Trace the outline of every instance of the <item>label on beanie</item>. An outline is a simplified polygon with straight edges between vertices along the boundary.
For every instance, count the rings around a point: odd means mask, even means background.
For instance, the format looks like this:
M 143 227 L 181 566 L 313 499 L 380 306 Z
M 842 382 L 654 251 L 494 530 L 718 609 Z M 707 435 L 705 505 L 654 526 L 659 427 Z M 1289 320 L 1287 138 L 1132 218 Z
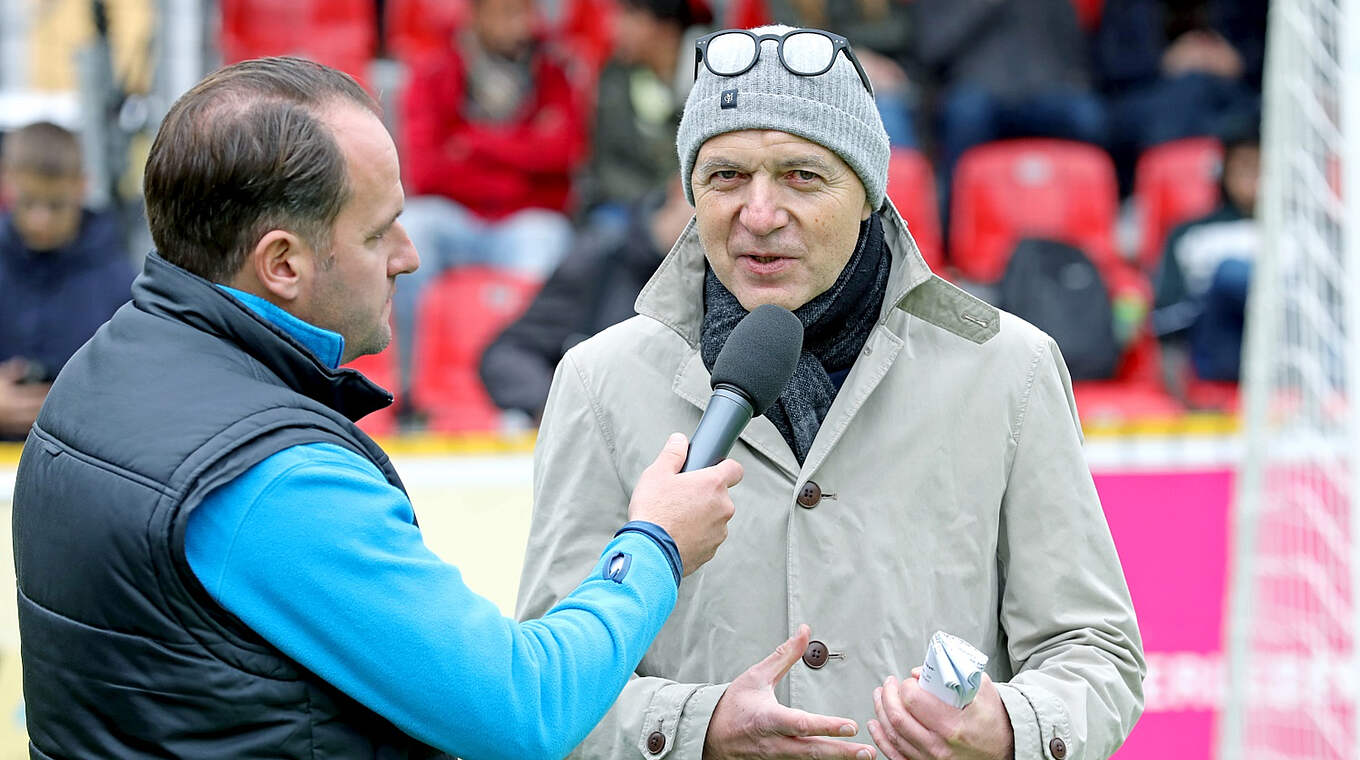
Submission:
M 722 109 L 732 109 L 737 108 L 738 89 L 733 89 L 725 90 L 721 93 L 720 104 Z

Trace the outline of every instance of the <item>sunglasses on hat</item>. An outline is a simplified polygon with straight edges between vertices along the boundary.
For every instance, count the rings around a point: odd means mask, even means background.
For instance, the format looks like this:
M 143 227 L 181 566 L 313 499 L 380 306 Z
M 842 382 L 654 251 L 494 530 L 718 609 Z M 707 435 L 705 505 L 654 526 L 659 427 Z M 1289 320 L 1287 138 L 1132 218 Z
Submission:
M 837 55 L 843 51 L 856 70 L 867 92 L 873 96 L 872 85 L 846 38 L 830 32 L 816 29 L 796 29 L 780 34 L 758 35 L 751 31 L 742 29 L 728 29 L 711 33 L 696 40 L 695 63 L 695 79 L 702 63 L 712 74 L 724 77 L 734 77 L 745 73 L 756 65 L 764 41 L 778 41 L 778 59 L 786 70 L 798 76 L 819 76 L 831 70 Z

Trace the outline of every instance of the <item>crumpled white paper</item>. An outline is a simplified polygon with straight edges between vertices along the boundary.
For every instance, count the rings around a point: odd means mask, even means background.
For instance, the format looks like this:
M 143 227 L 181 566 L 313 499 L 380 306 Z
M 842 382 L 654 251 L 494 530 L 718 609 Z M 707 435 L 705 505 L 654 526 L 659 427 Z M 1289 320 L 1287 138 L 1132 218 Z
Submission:
M 966 641 L 938 630 L 928 644 L 919 683 L 928 692 L 955 708 L 963 708 L 972 701 L 980 687 L 982 677 L 988 658 Z

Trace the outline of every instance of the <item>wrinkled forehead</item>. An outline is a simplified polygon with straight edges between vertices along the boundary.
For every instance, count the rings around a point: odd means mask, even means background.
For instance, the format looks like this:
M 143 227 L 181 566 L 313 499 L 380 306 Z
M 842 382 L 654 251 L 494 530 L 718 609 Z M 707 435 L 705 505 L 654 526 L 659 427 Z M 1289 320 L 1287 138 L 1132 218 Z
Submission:
M 792 167 L 802 165 L 819 166 L 829 171 L 854 175 L 852 168 L 829 147 L 796 134 L 774 129 L 746 129 L 721 133 L 709 138 L 701 146 L 696 157 L 695 172 L 701 171 L 707 164 L 717 161 L 755 165 L 764 164 L 780 167 Z

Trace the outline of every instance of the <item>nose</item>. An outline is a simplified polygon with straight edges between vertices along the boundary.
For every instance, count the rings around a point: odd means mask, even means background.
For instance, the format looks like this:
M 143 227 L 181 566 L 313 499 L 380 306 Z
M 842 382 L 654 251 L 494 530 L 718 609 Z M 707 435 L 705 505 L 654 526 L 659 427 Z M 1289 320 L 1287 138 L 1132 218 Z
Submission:
M 396 250 L 389 260 L 389 275 L 394 277 L 399 274 L 408 274 L 417 270 L 420 265 L 420 258 L 419 253 L 401 224 L 398 222 L 393 224 L 392 233 L 397 237 Z
M 747 194 L 738 217 L 740 224 L 757 237 L 764 237 L 778 230 L 788 223 L 789 215 L 779 202 L 779 189 L 773 180 L 757 173 L 747 185 Z

